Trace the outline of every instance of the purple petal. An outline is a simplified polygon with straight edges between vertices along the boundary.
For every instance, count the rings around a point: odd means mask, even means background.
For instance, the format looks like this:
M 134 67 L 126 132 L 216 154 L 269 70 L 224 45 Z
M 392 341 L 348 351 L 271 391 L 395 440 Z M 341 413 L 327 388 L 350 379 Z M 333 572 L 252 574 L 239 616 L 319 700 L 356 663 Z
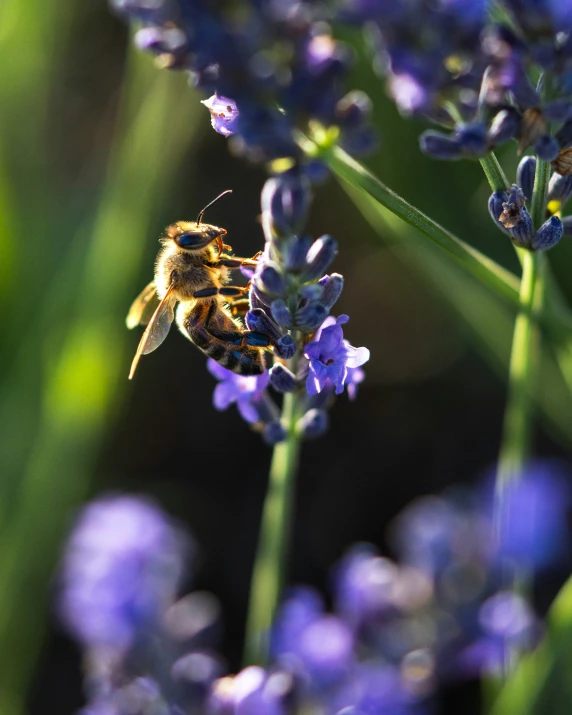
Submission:
M 230 380 L 237 376 L 233 372 L 227 369 L 222 366 L 217 362 L 211 358 L 207 362 L 207 368 L 214 377 L 219 380 Z
M 208 99 L 202 101 L 211 114 L 211 123 L 215 131 L 226 137 L 236 133 L 236 126 L 239 115 L 239 112 L 236 103 L 232 99 L 219 95 L 215 94 Z
M 316 362 L 310 364 L 310 367 L 306 383 L 306 389 L 309 396 L 313 396 L 321 392 L 328 378 L 328 368 L 320 363 Z
M 342 362 L 337 362 L 327 367 L 328 372 L 328 376 L 334 385 L 336 394 L 341 394 L 344 389 L 344 382 L 347 374 L 347 370 L 346 365 Z
M 370 350 L 364 347 L 356 348 L 347 343 L 346 348 L 347 352 L 346 363 L 348 368 L 358 368 L 370 359 Z
M 225 410 L 234 402 L 238 400 L 241 394 L 234 383 L 227 381 L 217 383 L 213 395 L 213 403 L 215 408 L 220 411 Z
M 243 419 L 250 424 L 254 423 L 258 421 L 259 417 L 258 413 L 254 405 L 250 399 L 241 398 L 237 402 L 237 407 L 240 414 Z

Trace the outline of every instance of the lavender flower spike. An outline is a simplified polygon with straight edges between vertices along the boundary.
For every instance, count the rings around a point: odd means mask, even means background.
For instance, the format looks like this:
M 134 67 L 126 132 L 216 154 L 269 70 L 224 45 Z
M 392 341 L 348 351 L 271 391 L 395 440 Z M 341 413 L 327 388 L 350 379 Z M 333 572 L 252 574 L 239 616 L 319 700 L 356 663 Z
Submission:
M 86 646 L 111 648 L 120 652 L 127 650 L 141 633 L 151 631 L 158 626 L 159 620 L 165 610 L 174 600 L 183 571 L 184 541 L 165 514 L 149 500 L 128 496 L 112 496 L 97 500 L 84 509 L 68 542 L 61 570 L 61 594 L 59 602 L 60 616 L 70 633 Z
M 334 384 L 336 394 L 342 394 L 349 369 L 359 367 L 369 360 L 370 351 L 364 347 L 356 348 L 350 345 L 348 341 L 343 339 L 343 330 L 341 326 L 350 320 L 347 315 L 341 315 L 336 319 L 328 317 L 317 332 L 314 340 L 306 345 L 304 356 L 310 361 L 306 387 L 308 395 L 312 396 L 321 392 L 328 379 Z

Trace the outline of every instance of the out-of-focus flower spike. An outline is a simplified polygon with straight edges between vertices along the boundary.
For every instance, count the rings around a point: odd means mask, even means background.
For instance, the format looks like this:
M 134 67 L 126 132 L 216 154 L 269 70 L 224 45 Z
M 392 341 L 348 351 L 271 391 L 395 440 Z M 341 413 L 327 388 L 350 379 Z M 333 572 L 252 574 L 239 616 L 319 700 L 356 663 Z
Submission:
M 537 161 L 535 156 L 530 155 L 522 158 L 518 165 L 516 177 L 517 177 L 517 185 L 520 186 L 525 197 L 529 201 L 532 199 Z
M 563 233 L 563 227 L 561 219 L 556 216 L 551 216 L 537 231 L 532 241 L 532 248 L 535 250 L 548 250 L 556 245 L 562 237 Z

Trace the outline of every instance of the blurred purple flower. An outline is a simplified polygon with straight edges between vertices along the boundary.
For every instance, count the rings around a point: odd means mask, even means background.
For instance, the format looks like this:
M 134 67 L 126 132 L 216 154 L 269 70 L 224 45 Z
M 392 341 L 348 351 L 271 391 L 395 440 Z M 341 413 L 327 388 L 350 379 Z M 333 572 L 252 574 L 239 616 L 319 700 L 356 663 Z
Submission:
M 571 494 L 569 476 L 557 463 L 537 461 L 528 465 L 518 479 L 514 479 L 508 484 L 499 501 L 497 518 L 500 525 L 497 547 L 500 558 L 507 558 L 519 563 L 538 568 L 553 565 L 567 555 L 569 532 L 567 520 Z
M 304 355 L 310 360 L 309 371 L 306 383 L 308 395 L 313 396 L 321 392 L 329 379 L 334 385 L 336 394 L 342 394 L 348 374 L 348 368 L 358 368 L 369 360 L 370 352 L 366 347 L 356 348 L 343 338 L 343 332 L 342 325 L 348 322 L 349 318 L 347 315 L 341 315 L 336 319 L 330 316 L 323 323 L 316 333 L 315 339 L 306 345 Z
M 352 401 L 356 399 L 358 386 L 365 378 L 365 371 L 360 367 L 348 367 L 346 378 L 343 384 L 346 386 L 349 399 Z
M 291 684 L 291 679 L 287 674 L 277 673 L 268 674 L 263 668 L 256 666 L 249 666 L 235 676 L 224 677 L 215 682 L 208 705 L 207 711 L 208 715 L 227 715 L 231 713 L 235 715 L 283 715 L 286 711 L 283 700 Z
M 108 646 L 122 650 L 129 648 L 138 634 L 154 628 L 165 610 L 174 599 L 183 570 L 185 540 L 160 508 L 144 498 L 128 496 L 107 496 L 91 503 L 81 513 L 67 544 L 61 570 L 60 616 L 70 633 L 86 646 Z
M 215 94 L 208 99 L 201 101 L 211 114 L 211 123 L 214 129 L 220 134 L 226 137 L 233 135 L 237 130 L 237 123 L 239 115 L 239 111 L 235 101 L 229 98 Z
M 268 371 L 256 376 L 245 376 L 239 375 L 223 367 L 213 359 L 209 359 L 207 365 L 209 372 L 220 382 L 216 385 L 213 396 L 213 402 L 216 410 L 226 410 L 231 404 L 236 403 L 239 412 L 245 421 L 252 424 L 260 419 L 259 412 L 255 407 L 253 403 L 259 400 L 270 379 Z
M 395 601 L 395 595 L 399 570 L 397 566 L 387 559 L 379 556 L 373 547 L 363 544 L 353 548 L 344 557 L 336 569 L 335 578 L 335 586 L 336 604 L 338 611 L 344 615 L 350 623 L 355 624 L 390 612 Z

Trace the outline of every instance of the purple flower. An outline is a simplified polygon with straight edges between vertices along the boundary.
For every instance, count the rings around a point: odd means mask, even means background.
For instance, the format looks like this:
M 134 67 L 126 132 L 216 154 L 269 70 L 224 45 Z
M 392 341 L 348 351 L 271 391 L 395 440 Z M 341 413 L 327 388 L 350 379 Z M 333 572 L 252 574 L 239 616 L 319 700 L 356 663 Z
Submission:
M 357 387 L 365 378 L 365 371 L 360 367 L 348 367 L 347 374 L 344 384 L 346 386 L 349 399 L 353 401 L 357 396 Z
M 221 715 L 229 713 L 236 715 L 284 715 L 286 709 L 283 700 L 287 693 L 290 680 L 286 674 L 276 673 L 268 675 L 263 668 L 256 666 L 249 666 L 235 676 L 222 678 L 215 682 L 211 693 L 208 711 L 209 715 Z
M 214 129 L 220 134 L 226 137 L 233 135 L 237 129 L 236 125 L 239 115 L 239 111 L 235 101 L 231 99 L 215 93 L 208 100 L 202 100 L 202 102 L 211 114 L 211 123 Z
M 304 355 L 310 360 L 309 371 L 306 383 L 308 395 L 313 396 L 322 391 L 328 379 L 334 384 L 336 394 L 341 394 L 348 375 L 348 369 L 359 367 L 369 360 L 370 353 L 368 349 L 364 347 L 356 348 L 343 338 L 343 330 L 341 326 L 349 320 L 348 315 L 341 315 L 336 319 L 328 317 L 317 332 L 314 340 L 306 345 Z
M 501 558 L 508 558 L 519 563 L 541 568 L 558 562 L 565 554 L 569 537 L 567 522 L 567 512 L 570 506 L 570 486 L 565 474 L 555 464 L 546 462 L 536 462 L 529 465 L 519 479 L 511 482 L 507 487 L 500 501 L 498 518 L 500 525 L 498 540 L 498 551 Z
M 260 400 L 263 391 L 268 384 L 270 379 L 268 371 L 256 376 L 241 376 L 223 367 L 213 359 L 209 359 L 207 365 L 208 370 L 220 382 L 216 385 L 213 397 L 214 406 L 218 410 L 226 410 L 232 403 L 236 403 L 239 412 L 245 421 L 251 424 L 259 420 L 259 413 L 253 404 Z
M 67 544 L 62 566 L 59 607 L 60 617 L 72 635 L 87 646 L 108 646 L 121 650 L 129 648 L 138 634 L 155 627 L 164 611 L 174 600 L 183 569 L 184 540 L 163 512 L 151 502 L 142 498 L 129 496 L 113 496 L 102 498 L 88 505 L 81 514 Z

